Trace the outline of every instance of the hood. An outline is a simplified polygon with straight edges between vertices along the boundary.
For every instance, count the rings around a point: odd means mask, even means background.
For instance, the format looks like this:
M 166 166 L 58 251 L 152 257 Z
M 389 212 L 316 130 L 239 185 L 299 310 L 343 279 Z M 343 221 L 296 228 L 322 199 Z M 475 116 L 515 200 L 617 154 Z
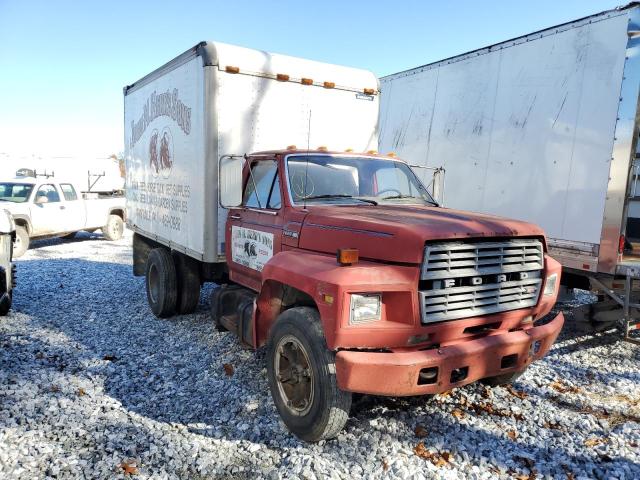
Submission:
M 489 215 L 460 211 L 437 207 L 397 205 L 359 206 L 308 206 L 309 213 L 305 218 L 299 242 L 299 248 L 335 254 L 338 248 L 359 248 L 360 257 L 400 263 L 422 263 L 424 245 L 427 241 L 474 239 L 490 237 L 543 237 L 544 233 L 540 228 L 532 224 Z
M 0 209 L 4 209 L 13 214 L 23 213 L 28 212 L 29 208 L 28 203 L 18 203 L 0 200 Z

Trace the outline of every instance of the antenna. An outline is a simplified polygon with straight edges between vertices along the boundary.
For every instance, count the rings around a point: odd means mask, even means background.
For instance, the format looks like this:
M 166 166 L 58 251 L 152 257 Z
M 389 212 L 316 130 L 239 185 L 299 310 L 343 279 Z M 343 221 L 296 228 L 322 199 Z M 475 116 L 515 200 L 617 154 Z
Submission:
M 306 156 L 305 175 L 304 186 L 303 193 L 304 191 L 303 204 L 303 209 L 307 210 L 306 209 L 307 188 L 308 170 L 309 159 L 310 143 L 310 139 L 311 117 L 312 112 L 310 108 L 308 122 L 307 149 Z

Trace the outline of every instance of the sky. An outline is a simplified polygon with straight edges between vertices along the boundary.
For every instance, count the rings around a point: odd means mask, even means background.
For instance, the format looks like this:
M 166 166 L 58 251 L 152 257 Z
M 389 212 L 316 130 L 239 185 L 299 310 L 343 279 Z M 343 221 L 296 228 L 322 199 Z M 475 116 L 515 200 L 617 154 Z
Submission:
M 149 1 L 76 1 L 0 0 L 0 163 L 13 156 L 105 157 L 123 151 L 123 88 L 203 40 L 215 40 L 257 49 L 371 70 L 381 76 L 421 65 L 618 6 L 616 0 L 454 1 L 360 1 L 250 0 L 177 2 Z

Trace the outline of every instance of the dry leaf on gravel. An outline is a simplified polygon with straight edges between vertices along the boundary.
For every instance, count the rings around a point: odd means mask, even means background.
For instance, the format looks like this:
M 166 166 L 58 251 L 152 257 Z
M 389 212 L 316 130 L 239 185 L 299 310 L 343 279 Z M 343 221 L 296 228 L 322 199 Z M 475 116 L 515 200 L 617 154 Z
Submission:
M 516 440 L 518 435 L 517 436 L 517 432 L 514 430 L 509 430 L 507 433 L 508 437 L 512 440 Z
M 507 385 L 505 388 L 510 394 L 520 399 L 524 399 L 528 397 L 527 393 L 523 391 L 517 390 L 511 385 Z
M 53 393 L 60 392 L 60 387 L 57 385 L 51 385 L 50 387 L 50 391 Z
M 580 388 L 573 386 L 569 386 L 565 384 L 560 381 L 553 381 L 549 386 L 555 390 L 561 393 L 578 393 L 581 391 Z
M 77 395 L 81 397 L 82 396 L 86 395 L 86 391 L 82 388 L 79 388 L 77 392 Z
M 382 467 L 384 471 L 387 471 L 389 469 L 389 465 L 386 459 L 383 459 L 382 462 Z
M 429 461 L 437 467 L 441 467 L 449 463 L 450 463 L 451 455 L 450 453 L 445 451 L 441 453 L 435 452 L 431 452 L 425 447 L 423 442 L 420 442 L 414 449 L 414 453 L 419 457 Z
M 461 419 L 465 417 L 465 413 L 461 410 L 459 409 L 455 409 L 452 411 L 452 415 L 459 419 Z
M 421 427 L 420 425 L 415 428 L 414 432 L 417 438 L 425 438 L 428 434 L 427 430 L 422 426 Z
M 136 475 L 139 473 L 135 463 L 129 462 L 121 462 L 120 467 L 124 472 L 127 475 Z
M 607 440 L 603 438 L 591 438 L 584 441 L 584 445 L 588 447 L 593 447 L 601 444 L 606 443 Z
M 224 365 L 223 363 L 223 368 L 227 376 L 233 376 L 234 372 L 234 368 L 231 364 L 225 363 Z

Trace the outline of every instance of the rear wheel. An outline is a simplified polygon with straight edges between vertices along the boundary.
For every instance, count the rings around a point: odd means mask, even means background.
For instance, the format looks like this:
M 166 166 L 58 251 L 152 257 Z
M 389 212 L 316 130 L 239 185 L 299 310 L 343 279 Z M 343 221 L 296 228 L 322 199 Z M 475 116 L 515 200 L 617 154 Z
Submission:
M 267 354 L 267 369 L 270 388 L 273 400 L 285 424 L 291 432 L 303 440 L 313 442 L 334 437 L 341 431 L 347 421 L 352 399 L 352 394 L 338 389 L 335 373 L 335 354 L 328 349 L 320 324 L 320 318 L 317 310 L 307 307 L 296 307 L 286 311 L 279 316 L 270 336 Z
M 106 239 L 110 241 L 116 241 L 122 238 L 124 231 L 124 222 L 120 216 L 111 214 L 108 218 L 107 223 L 102 229 L 103 234 Z
M 201 285 L 199 271 L 199 266 L 196 260 L 175 251 L 173 255 L 176 270 L 178 291 L 177 296 L 177 309 L 178 313 L 185 314 L 193 313 L 199 304 Z
M 16 226 L 16 234 L 15 239 L 13 245 L 13 257 L 16 258 L 21 257 L 28 250 L 29 246 L 30 240 L 28 232 L 25 227 L 21 226 Z
M 177 304 L 177 281 L 176 270 L 174 262 L 170 252 L 164 248 L 157 248 L 150 251 L 147 261 L 145 280 L 148 303 L 153 313 L 158 317 L 162 318 L 171 316 L 175 313 Z

